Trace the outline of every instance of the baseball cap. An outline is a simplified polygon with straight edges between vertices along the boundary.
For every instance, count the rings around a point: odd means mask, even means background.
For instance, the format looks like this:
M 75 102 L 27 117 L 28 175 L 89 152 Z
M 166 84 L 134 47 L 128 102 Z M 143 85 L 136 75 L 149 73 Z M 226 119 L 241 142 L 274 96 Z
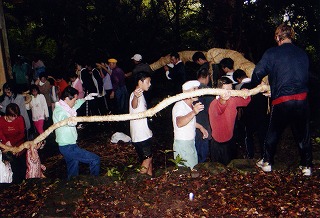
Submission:
M 113 58 L 111 58 L 107 60 L 109 61 L 107 62 L 112 63 L 117 63 L 117 60 Z
M 193 80 L 185 82 L 182 86 L 182 90 L 184 91 L 189 90 L 195 87 L 199 87 L 200 86 L 200 82 L 197 80 Z
M 136 61 L 141 61 L 142 60 L 142 56 L 140 54 L 136 54 L 132 57 L 130 58 Z

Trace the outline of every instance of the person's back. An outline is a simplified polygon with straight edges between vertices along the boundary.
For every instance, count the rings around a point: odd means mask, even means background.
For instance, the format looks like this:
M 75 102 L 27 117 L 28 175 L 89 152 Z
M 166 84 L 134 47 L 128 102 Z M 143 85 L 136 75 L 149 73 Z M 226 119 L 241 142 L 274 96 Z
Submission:
M 134 77 L 138 72 L 145 72 L 152 73 L 152 69 L 150 68 L 149 64 L 140 62 L 140 63 L 137 64 L 132 71 Z
M 253 71 L 251 80 L 254 85 L 258 85 L 264 76 L 269 75 L 269 82 L 271 89 L 271 94 L 272 104 L 270 120 L 267 134 L 265 142 L 265 150 L 263 158 L 255 164 L 266 172 L 270 172 L 274 163 L 274 158 L 277 144 L 282 133 L 289 123 L 293 133 L 297 142 L 301 158 L 300 163 L 302 174 L 306 176 L 311 176 L 312 156 L 312 146 L 310 142 L 309 121 L 308 89 L 307 85 L 309 77 L 308 72 L 309 61 L 305 52 L 292 43 L 295 33 L 292 27 L 285 24 L 281 24 L 276 28 L 275 35 L 275 40 L 279 47 L 272 48 L 266 51 L 262 58 Z
M 27 73 L 28 73 L 28 69 L 27 65 L 20 60 L 19 60 L 13 65 L 12 70 L 12 71 L 14 75 L 15 81 L 17 85 L 23 85 L 28 84 Z
M 197 150 L 198 158 L 198 162 L 200 163 L 205 162 L 207 158 L 209 155 L 209 141 L 211 138 L 211 133 L 207 138 L 203 139 L 203 135 L 200 129 L 196 129 L 195 145 Z M 208 111 L 210 105 L 214 98 L 215 97 L 208 95 L 204 95 L 206 96 L 199 96 L 198 98 L 200 103 L 201 102 L 204 106 L 204 110 L 198 113 L 196 117 L 196 122 L 200 124 L 209 132 L 211 132 L 211 127 L 210 127 Z M 197 78 L 200 83 L 199 89 L 205 88 L 209 88 L 208 85 L 210 79 L 209 78 L 209 73 L 208 69 L 204 68 L 201 68 L 204 65 L 209 62 L 207 62 L 202 64 L 200 68 L 201 69 L 197 72 Z
M 280 46 L 269 49 L 265 54 L 268 58 L 267 70 L 269 73 L 269 81 L 271 88 L 271 96 L 272 100 L 282 96 L 297 94 L 308 91 L 307 85 L 309 77 L 308 69 L 309 63 L 308 58 L 305 52 L 301 49 L 291 43 L 285 43 Z M 260 65 L 257 65 L 258 70 Z
M 92 80 L 92 75 L 87 68 L 82 68 L 81 73 L 81 79 L 83 83 L 83 87 L 85 92 L 85 95 L 92 93 L 96 93 L 96 89 L 93 79 Z

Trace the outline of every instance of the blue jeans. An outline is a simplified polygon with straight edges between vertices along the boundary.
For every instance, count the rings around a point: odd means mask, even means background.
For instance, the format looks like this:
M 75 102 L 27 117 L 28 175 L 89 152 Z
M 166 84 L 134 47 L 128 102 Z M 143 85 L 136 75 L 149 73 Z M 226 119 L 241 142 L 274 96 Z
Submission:
M 116 106 L 117 108 L 116 107 L 117 114 L 124 114 L 128 112 L 129 109 L 128 100 L 129 102 L 128 93 L 125 85 L 120 87 L 115 91 Z
M 61 153 L 64 157 L 67 165 L 67 169 L 68 179 L 69 179 L 74 176 L 78 176 L 79 174 L 79 162 L 89 164 L 90 168 L 90 174 L 96 176 L 98 176 L 100 171 L 100 158 L 99 156 L 84 149 L 79 148 L 77 144 L 71 144 L 69 145 L 63 146 L 59 146 L 59 149 Z
M 201 136 L 196 136 L 195 139 L 195 145 L 197 152 L 198 158 L 198 162 L 201 163 L 205 162 L 207 158 L 209 155 L 209 140 L 207 139 L 203 139 L 201 134 Z

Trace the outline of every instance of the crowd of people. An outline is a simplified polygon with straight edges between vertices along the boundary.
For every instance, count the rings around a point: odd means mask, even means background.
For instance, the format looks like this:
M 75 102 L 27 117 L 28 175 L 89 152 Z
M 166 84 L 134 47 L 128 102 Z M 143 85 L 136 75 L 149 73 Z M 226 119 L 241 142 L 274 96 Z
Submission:
M 258 157 L 257 166 L 266 172 L 271 171 L 277 144 L 282 133 L 287 124 L 291 123 L 301 156 L 300 167 L 304 176 L 311 176 L 312 154 L 310 139 L 308 105 L 307 97 L 308 89 L 308 59 L 306 53 L 292 43 L 294 32 L 290 26 L 283 24 L 276 29 L 275 39 L 279 46 L 267 50 L 249 78 L 243 70 L 234 68 L 234 60 L 227 58 L 222 59 L 220 63 L 222 75 L 216 75 L 210 82 L 211 68 L 203 52 L 196 52 L 191 59 L 201 66 L 196 73 L 197 79 L 187 81 L 185 66 L 176 51 L 170 54 L 171 63 L 164 67 L 166 79 L 173 81 L 173 93 L 190 92 L 203 88 L 208 88 L 210 83 L 214 87 L 226 90 L 221 96 L 203 96 L 184 99 L 175 103 L 172 110 L 172 119 L 174 134 L 173 146 L 174 158 L 180 157 L 182 161 L 178 164 L 186 166 L 193 170 L 195 165 L 207 161 L 218 162 L 227 166 L 237 155 L 237 145 L 243 137 L 246 148 L 246 158 L 252 159 Z M 19 146 L 25 141 L 34 138 L 34 134 L 41 134 L 49 126 L 70 117 L 113 114 L 138 113 L 146 111 L 149 97 L 147 93 L 151 86 L 151 67 L 143 62 L 141 54 L 136 54 L 131 58 L 135 66 L 131 72 L 125 73 L 117 64 L 117 59 L 109 58 L 106 63 L 76 63 L 74 71 L 66 75 L 49 75 L 43 62 L 37 57 L 32 64 L 33 74 L 28 73 L 28 68 L 21 60 L 17 60 L 13 68 L 14 80 L 3 84 L 3 94 L 0 99 L 0 108 L 2 115 L 0 119 L 0 143 L 11 146 Z M 65 126 L 55 129 L 56 142 L 66 162 L 68 179 L 79 174 L 79 162 L 90 164 L 90 174 L 97 176 L 100 170 L 100 157 L 77 146 L 77 130 L 81 125 L 70 122 Z M 5 177 L 3 173 L 0 182 L 20 182 L 26 178 L 43 178 L 45 168 L 41 163 L 37 150 L 45 147 L 45 140 L 30 149 L 24 150 L 17 154 L 1 153 L 0 170 L 7 172 Z M 130 134 L 141 164 L 140 173 L 153 176 L 152 155 L 152 134 L 146 118 L 130 121 Z M 251 89 L 261 84 L 263 78 L 268 75 L 272 95 L 266 96 L 260 94 L 250 97 L 232 97 L 229 91 L 233 89 L 242 90 Z M 256 133 L 259 140 L 260 154 L 255 153 L 254 138 Z M 126 81 L 130 78 L 132 92 L 129 96 Z M 30 94 L 30 100 L 24 97 L 27 90 Z M 270 97 L 271 105 L 267 104 Z M 271 111 L 268 115 L 268 106 Z

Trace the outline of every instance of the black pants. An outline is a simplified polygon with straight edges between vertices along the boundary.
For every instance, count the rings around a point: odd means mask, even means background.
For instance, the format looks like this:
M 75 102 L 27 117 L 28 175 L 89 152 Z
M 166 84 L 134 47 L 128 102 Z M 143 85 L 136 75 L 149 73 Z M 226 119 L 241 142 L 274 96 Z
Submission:
M 301 159 L 300 161 L 300 165 L 310 167 L 312 164 L 312 147 L 310 141 L 309 116 L 309 106 L 307 100 L 299 101 L 293 100 L 272 106 L 269 127 L 267 133 L 265 141 L 265 149 L 264 160 L 272 164 L 274 163 L 274 157 L 276 149 L 277 144 L 283 132 L 287 125 L 291 125 L 292 132 L 295 139 L 298 144 L 298 147 Z
M 13 182 L 14 184 L 18 184 L 22 182 L 25 178 L 26 174 L 26 152 L 24 152 L 19 156 L 13 156 L 13 159 L 10 164 L 11 164 L 11 166 L 13 174 Z
M 211 140 L 210 153 L 211 161 L 213 162 L 217 162 L 221 163 L 225 165 L 228 165 L 231 161 L 232 160 L 236 158 L 236 146 L 233 139 L 230 140 L 226 142 L 221 142 L 223 143 L 218 142 L 213 139 Z
M 108 111 L 107 110 L 107 104 L 106 106 L 104 97 L 99 97 L 84 103 L 86 103 L 88 102 L 88 115 L 106 115 Z
M 264 142 L 266 135 L 267 130 L 268 118 L 267 114 L 262 114 L 264 115 L 252 117 L 252 119 L 246 120 L 244 121 L 245 125 L 245 144 L 246 146 L 247 158 L 254 158 L 255 151 L 254 140 L 254 134 L 256 133 L 257 135 L 261 153 L 259 158 L 263 158 L 264 150 Z

